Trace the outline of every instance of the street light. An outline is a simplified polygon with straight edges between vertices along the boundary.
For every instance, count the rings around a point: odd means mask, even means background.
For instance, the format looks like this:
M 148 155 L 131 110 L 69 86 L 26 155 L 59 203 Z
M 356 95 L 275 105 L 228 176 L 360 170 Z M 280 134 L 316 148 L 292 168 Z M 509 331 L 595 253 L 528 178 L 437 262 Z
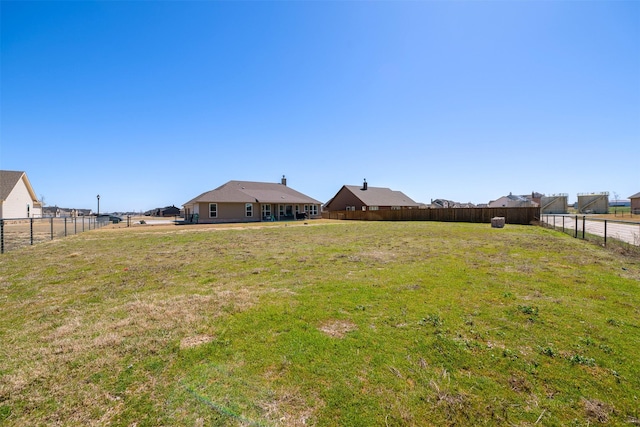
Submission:
M 97 198 L 97 216 L 99 216 L 100 208 L 100 196 L 98 193 Z

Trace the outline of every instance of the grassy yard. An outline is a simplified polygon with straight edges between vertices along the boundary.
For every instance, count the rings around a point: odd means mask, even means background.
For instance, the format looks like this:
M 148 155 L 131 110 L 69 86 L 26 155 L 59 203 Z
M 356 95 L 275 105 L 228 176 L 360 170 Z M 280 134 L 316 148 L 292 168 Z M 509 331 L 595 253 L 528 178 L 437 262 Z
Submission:
M 640 425 L 640 259 L 622 256 L 551 230 L 530 226 L 508 226 L 499 230 L 483 224 L 362 222 L 323 223 L 310 221 L 310 225 L 225 229 L 187 227 L 98 230 L 10 252 L 0 258 L 0 424 L 9 425 L 278 426 L 532 425 L 582 426 L 598 424 Z

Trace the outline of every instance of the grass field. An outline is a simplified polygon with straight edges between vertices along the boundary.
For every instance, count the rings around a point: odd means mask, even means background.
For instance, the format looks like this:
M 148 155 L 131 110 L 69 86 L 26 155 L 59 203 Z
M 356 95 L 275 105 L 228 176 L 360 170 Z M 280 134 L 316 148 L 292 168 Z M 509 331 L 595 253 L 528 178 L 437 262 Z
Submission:
M 230 228 L 176 226 L 102 229 L 10 252 L 0 258 L 0 424 L 6 425 L 265 426 L 543 425 L 547 426 L 640 425 L 640 258 L 626 257 L 541 227 L 515 225 L 496 230 L 485 224 L 309 221 L 309 225 Z

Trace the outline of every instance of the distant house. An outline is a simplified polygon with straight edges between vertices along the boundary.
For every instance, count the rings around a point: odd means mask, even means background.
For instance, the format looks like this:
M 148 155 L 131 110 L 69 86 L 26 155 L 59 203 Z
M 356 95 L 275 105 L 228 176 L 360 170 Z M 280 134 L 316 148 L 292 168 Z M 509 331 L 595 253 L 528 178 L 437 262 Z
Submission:
M 473 208 L 477 206 L 470 202 L 462 203 L 444 199 L 435 199 L 431 201 L 431 208 Z
M 63 208 L 56 206 L 47 206 L 42 208 L 42 217 L 52 217 L 56 218 L 65 217 L 70 217 L 75 216 L 75 211 L 71 209 Z
M 457 203 L 455 202 L 450 200 L 444 199 L 433 199 L 431 202 L 431 207 L 434 208 L 452 208 Z
M 25 172 L 21 171 L 0 171 L 0 218 L 36 218 L 42 216 L 42 203 L 38 200 L 34 191 Z
M 61 218 L 68 217 L 87 216 L 92 214 L 92 209 L 79 209 L 65 208 L 61 208 L 57 206 L 47 206 L 42 208 L 42 217 L 48 217 Z
M 630 205 L 630 200 L 612 200 L 610 201 L 609 202 L 609 206 L 612 207 L 629 207 Z
M 181 216 L 181 210 L 174 206 L 169 206 L 162 208 L 156 208 L 146 212 L 145 213 L 146 216 L 169 217 L 176 216 Z
M 500 198 L 494 201 L 490 201 L 488 205 L 489 208 L 510 207 L 538 207 L 540 198 L 534 198 L 538 200 L 536 201 L 532 200 L 535 199 L 530 195 L 514 195 L 510 193 L 509 195 Z
M 640 214 L 640 192 L 628 197 L 630 200 L 631 212 L 634 214 Z
M 215 189 L 202 194 L 184 204 L 185 221 L 205 223 L 236 222 L 253 222 L 283 220 L 321 217 L 320 208 L 322 203 L 287 186 L 285 177 L 283 176 L 281 183 L 273 183 L 242 181 L 230 181 Z
M 367 210 L 371 211 L 380 210 L 407 209 L 416 209 L 422 206 L 400 191 L 395 191 L 388 188 L 374 187 L 369 187 L 365 179 L 362 186 L 352 185 L 344 185 L 333 198 L 328 201 L 324 206 L 324 211 L 344 211 Z
M 176 208 L 178 207 L 171 205 L 173 206 L 168 206 L 159 210 L 159 216 L 166 217 L 176 216 L 180 216 L 181 212 L 180 208 Z

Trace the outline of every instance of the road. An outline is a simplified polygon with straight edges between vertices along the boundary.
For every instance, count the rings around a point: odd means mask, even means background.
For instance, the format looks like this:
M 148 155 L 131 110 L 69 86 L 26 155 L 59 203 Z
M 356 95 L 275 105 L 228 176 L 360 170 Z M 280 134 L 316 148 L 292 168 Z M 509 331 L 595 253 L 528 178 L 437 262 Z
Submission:
M 605 237 L 605 223 L 606 225 L 606 235 L 607 239 L 611 238 L 626 242 L 636 246 L 640 246 L 640 222 L 627 222 L 611 220 L 601 220 L 590 219 L 587 214 L 584 221 L 584 228 L 586 233 Z M 542 215 L 542 221 L 559 230 L 576 230 L 576 215 Z M 577 227 L 579 236 L 581 236 L 583 228 L 583 215 L 577 215 Z

